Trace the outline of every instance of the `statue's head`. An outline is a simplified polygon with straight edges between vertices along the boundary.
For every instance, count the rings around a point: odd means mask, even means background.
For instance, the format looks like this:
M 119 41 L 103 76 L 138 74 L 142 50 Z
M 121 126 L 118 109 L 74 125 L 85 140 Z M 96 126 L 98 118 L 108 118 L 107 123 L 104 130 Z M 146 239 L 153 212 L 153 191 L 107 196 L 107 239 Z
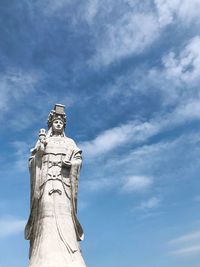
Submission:
M 62 134 L 64 130 L 64 124 L 62 120 L 60 119 L 55 119 L 52 124 L 52 133 L 55 134 Z
M 63 132 L 66 126 L 66 115 L 64 109 L 65 106 L 60 104 L 56 104 L 53 110 L 49 113 L 48 120 L 48 129 L 52 128 L 52 132 L 55 133 L 59 133 L 59 134 Z

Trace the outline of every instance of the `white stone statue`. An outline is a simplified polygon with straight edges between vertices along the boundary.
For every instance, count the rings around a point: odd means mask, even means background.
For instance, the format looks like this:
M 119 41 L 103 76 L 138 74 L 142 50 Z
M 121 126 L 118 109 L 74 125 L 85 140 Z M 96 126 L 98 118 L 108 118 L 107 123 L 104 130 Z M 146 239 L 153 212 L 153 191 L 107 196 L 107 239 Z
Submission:
M 78 148 L 73 140 L 65 136 L 64 129 L 66 125 L 66 117 L 63 105 L 56 104 L 54 110 L 51 111 L 48 118 L 48 132 L 46 133 L 45 129 L 41 129 L 39 133 L 39 139 L 36 144 L 35 148 L 31 150 L 31 156 L 29 160 L 29 166 L 31 182 L 31 209 L 29 219 L 25 229 L 25 239 L 30 240 L 29 267 L 86 267 L 80 250 L 79 243 L 83 238 L 83 230 L 76 216 L 77 210 L 77 202 L 78 180 L 82 160 L 81 155 L 81 150 Z

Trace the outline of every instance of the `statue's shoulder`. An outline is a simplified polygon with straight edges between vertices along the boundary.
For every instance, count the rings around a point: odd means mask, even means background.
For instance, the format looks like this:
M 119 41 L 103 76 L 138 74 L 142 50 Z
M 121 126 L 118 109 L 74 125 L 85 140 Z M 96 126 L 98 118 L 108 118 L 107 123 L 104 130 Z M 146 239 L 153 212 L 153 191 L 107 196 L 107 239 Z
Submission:
M 68 137 L 65 137 L 65 141 L 67 145 L 74 147 L 76 147 L 76 144 L 74 140 Z
M 75 153 L 82 153 L 81 149 L 77 146 L 74 140 L 68 137 L 64 137 L 66 138 L 66 142 L 67 146 L 71 148 L 74 152 Z

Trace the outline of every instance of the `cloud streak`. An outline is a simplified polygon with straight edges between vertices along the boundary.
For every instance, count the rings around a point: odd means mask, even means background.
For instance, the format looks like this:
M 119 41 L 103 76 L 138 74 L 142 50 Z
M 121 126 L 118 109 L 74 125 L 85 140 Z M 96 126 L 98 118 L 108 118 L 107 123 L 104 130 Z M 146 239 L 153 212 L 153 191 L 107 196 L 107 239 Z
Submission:
M 185 248 L 179 249 L 171 252 L 170 254 L 177 256 L 185 256 L 189 255 L 198 254 L 200 251 L 200 245 L 195 245 L 197 246 L 192 246 Z
M 196 232 L 192 232 L 188 234 L 184 235 L 170 241 L 168 242 L 171 244 L 185 243 L 189 242 L 189 241 L 200 240 L 200 231 L 194 231 Z
M 34 87 L 38 81 L 38 76 L 34 73 L 29 73 L 23 72 L 19 70 L 13 69 L 11 69 L 6 72 L 1 74 L 0 77 L 0 93 L 1 97 L 0 102 L 0 108 L 1 112 L 4 112 L 11 108 L 14 102 L 20 101 L 35 90 Z
M 6 237 L 12 235 L 17 234 L 23 231 L 24 227 L 25 227 L 26 221 L 21 219 L 11 218 L 7 218 L 3 219 L 0 219 L 0 237 Z
M 153 179 L 152 177 L 144 176 L 129 176 L 124 178 L 124 182 L 122 188 L 122 192 L 127 193 L 137 192 L 141 192 L 145 191 L 151 187 L 153 183 Z
M 149 13 L 144 13 L 128 12 L 113 24 L 107 25 L 106 35 L 102 39 L 99 46 L 97 48 L 96 55 L 91 60 L 92 65 L 100 65 L 98 64 L 108 65 L 113 62 L 117 60 L 118 61 L 122 58 L 124 58 L 133 54 L 140 54 L 143 50 L 154 42 L 158 38 L 159 34 L 159 26 L 153 14 Z
M 176 247 L 175 249 L 170 252 L 171 255 L 178 256 L 188 256 L 199 253 L 200 251 L 200 231 L 193 231 L 193 232 L 183 235 L 175 239 L 168 241 L 169 245 L 172 245 Z M 177 247 L 178 245 L 180 247 Z
M 136 209 L 146 211 L 146 210 L 150 210 L 155 208 L 158 207 L 161 201 L 160 198 L 156 197 L 151 197 L 151 198 L 145 201 L 142 201 L 139 206 L 136 207 Z
M 144 141 L 145 140 L 157 132 L 157 127 L 154 125 L 150 123 L 146 122 L 142 123 L 135 121 L 128 123 L 105 131 L 100 134 L 94 139 L 93 140 L 80 143 L 79 146 L 84 150 L 87 157 L 91 157 L 95 155 L 99 155 L 107 153 L 113 149 L 114 149 L 122 145 L 123 145 L 131 140 L 134 140 L 134 142 Z

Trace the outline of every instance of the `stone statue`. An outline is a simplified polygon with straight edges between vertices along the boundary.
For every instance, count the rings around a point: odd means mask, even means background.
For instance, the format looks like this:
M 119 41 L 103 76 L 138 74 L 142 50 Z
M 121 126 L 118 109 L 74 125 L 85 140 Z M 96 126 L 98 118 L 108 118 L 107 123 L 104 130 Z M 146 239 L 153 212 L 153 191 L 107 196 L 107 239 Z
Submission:
M 30 257 L 29 267 L 86 267 L 80 251 L 79 241 L 83 240 L 83 230 L 76 216 L 77 212 L 77 202 L 78 180 L 82 160 L 81 155 L 81 150 L 78 148 L 73 140 L 65 136 L 64 130 L 66 125 L 66 117 L 63 105 L 56 104 L 54 110 L 51 111 L 48 118 L 48 133 L 43 128 L 39 132 L 39 138 L 35 146 L 31 151 L 31 155 L 29 161 L 29 165 L 31 184 L 31 209 L 29 219 L 25 229 L 25 238 L 30 241 L 30 246 L 29 259 Z

